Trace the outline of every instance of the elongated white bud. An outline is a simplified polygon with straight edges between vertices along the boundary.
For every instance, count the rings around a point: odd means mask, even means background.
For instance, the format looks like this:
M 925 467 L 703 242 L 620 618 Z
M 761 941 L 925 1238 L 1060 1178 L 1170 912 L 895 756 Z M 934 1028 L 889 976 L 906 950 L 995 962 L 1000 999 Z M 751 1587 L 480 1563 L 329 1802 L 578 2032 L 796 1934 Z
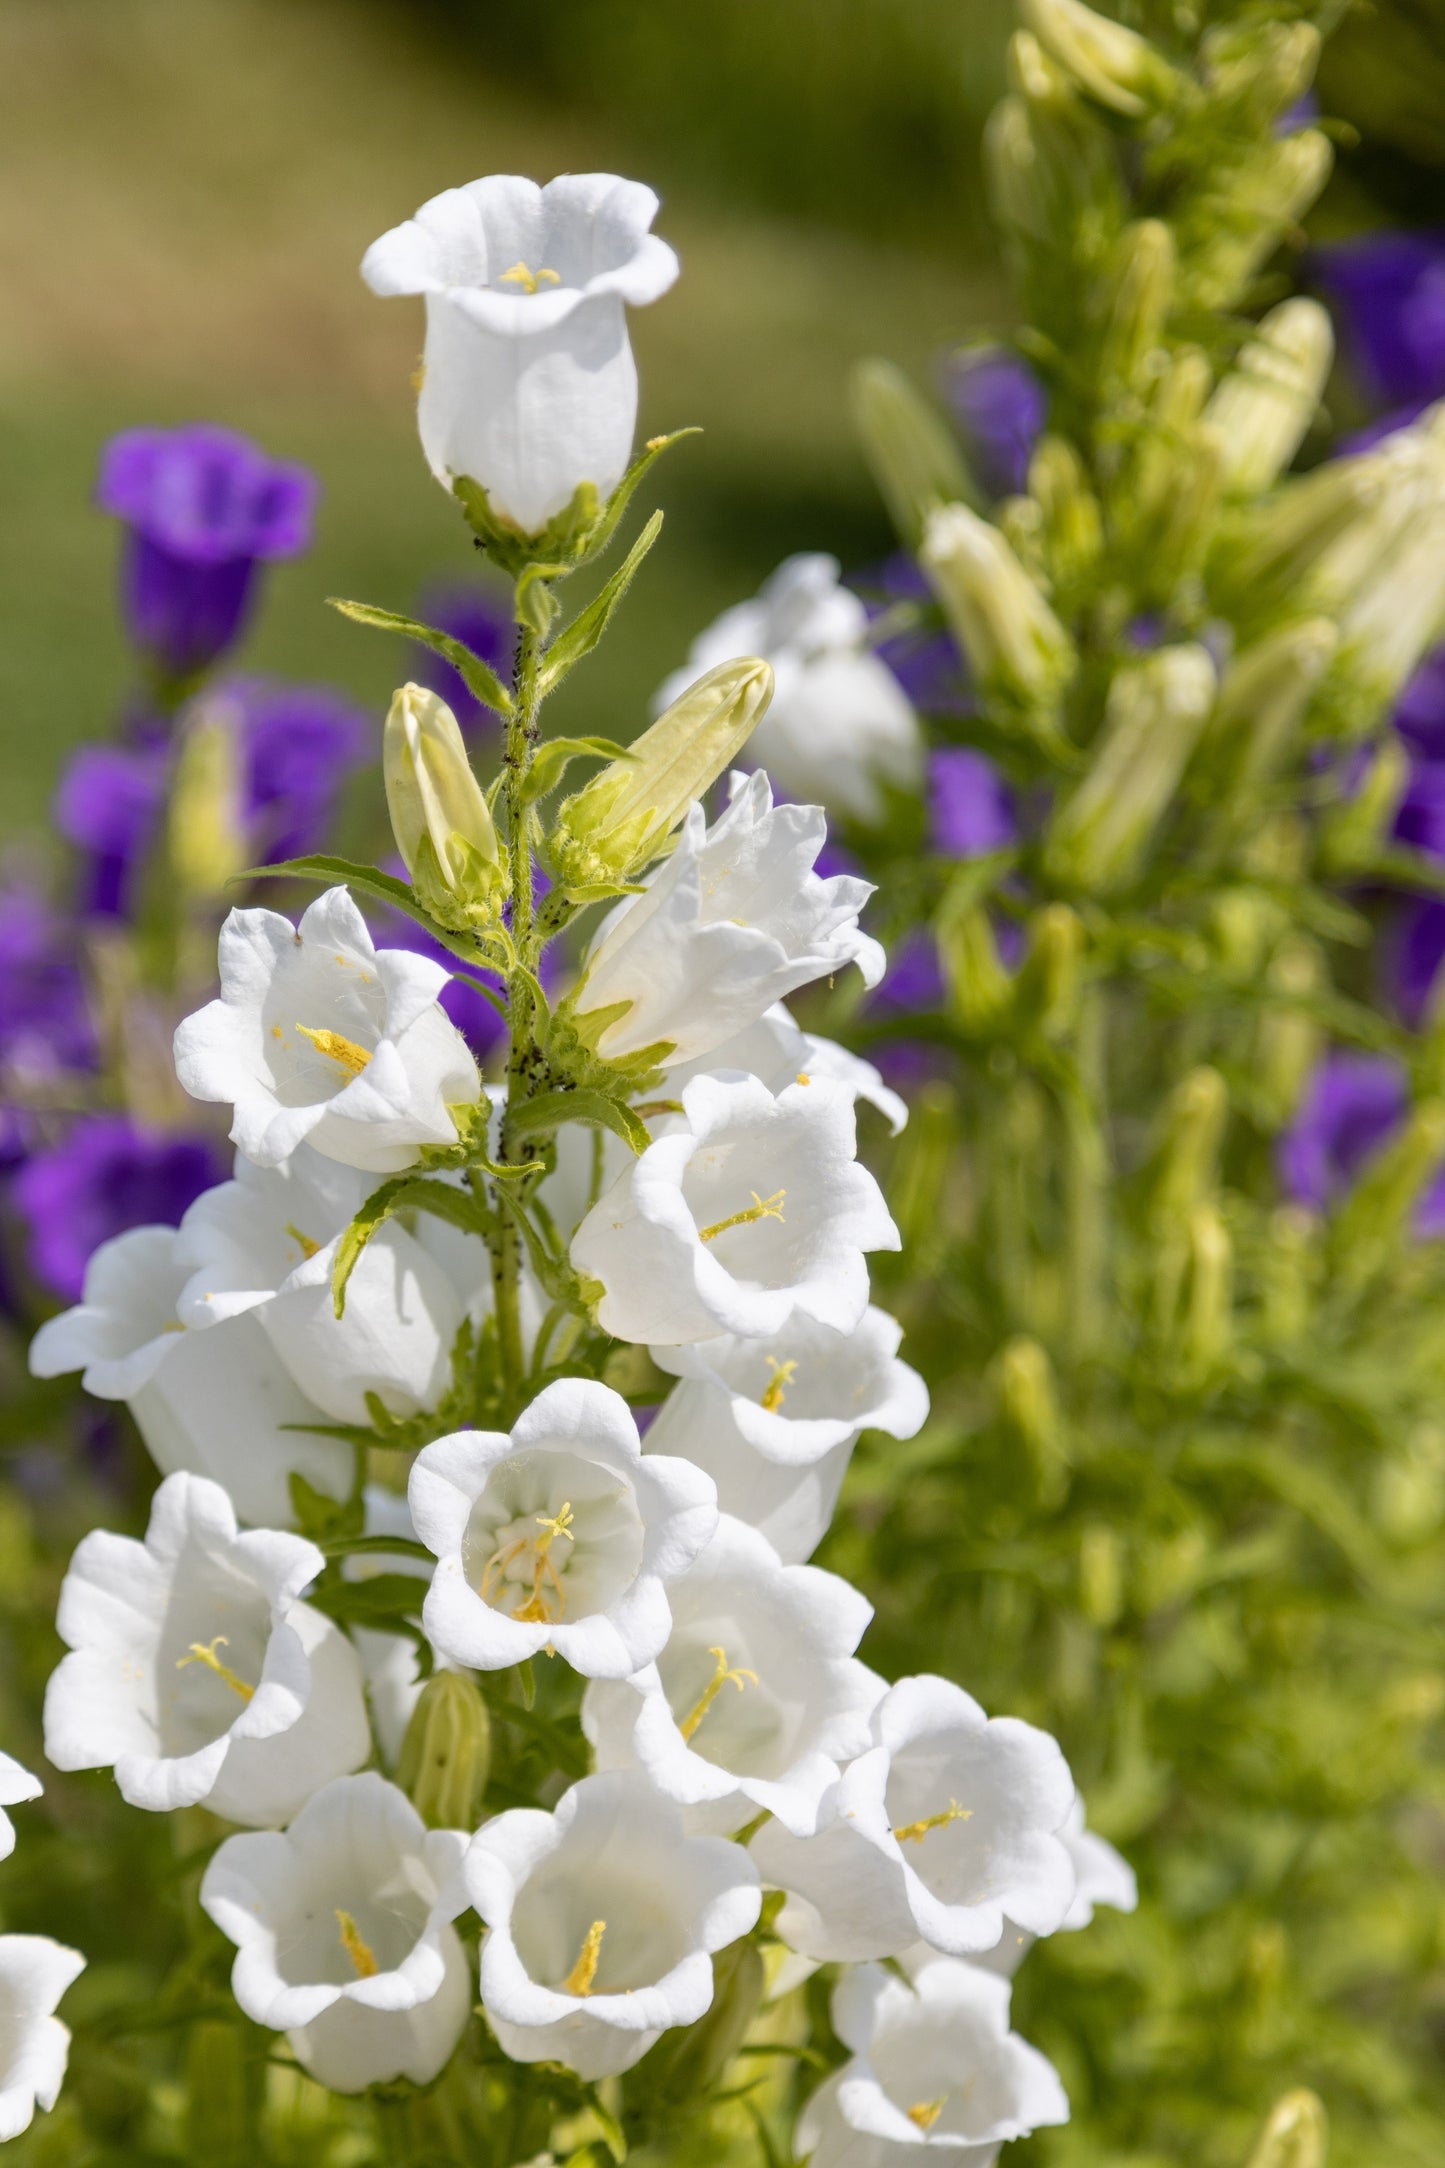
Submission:
M 1255 495 L 1271 485 L 1288 466 L 1315 415 L 1333 359 L 1333 334 L 1327 312 L 1315 301 L 1295 297 L 1267 314 L 1210 401 L 1205 416 L 1222 441 L 1225 488 L 1243 495 Z
M 936 511 L 928 520 L 919 557 L 929 581 L 982 686 L 998 686 L 1032 703 L 1043 705 L 1054 699 L 1072 671 L 1075 657 L 1070 637 L 1023 568 L 1001 532 L 964 506 L 955 504 Z
M 410 874 L 416 875 L 425 844 L 432 863 L 425 869 L 456 895 L 466 895 L 475 885 L 479 867 L 495 868 L 498 857 L 496 833 L 484 795 L 470 765 L 461 731 L 449 707 L 434 693 L 410 682 L 396 693 L 387 717 L 383 741 L 383 772 L 389 813 L 397 846 Z
M 1165 649 L 1117 675 L 1110 690 L 1104 727 L 1089 770 L 1057 816 L 1046 848 L 1055 875 L 1087 889 L 1106 889 L 1126 881 L 1136 869 L 1157 824 L 1173 797 L 1215 698 L 1215 673 L 1209 654 L 1196 644 Z
M 1087 94 L 1114 112 L 1137 118 L 1152 108 L 1169 102 L 1178 86 L 1178 77 L 1145 38 L 1074 0 L 1019 0 L 1022 21 Z

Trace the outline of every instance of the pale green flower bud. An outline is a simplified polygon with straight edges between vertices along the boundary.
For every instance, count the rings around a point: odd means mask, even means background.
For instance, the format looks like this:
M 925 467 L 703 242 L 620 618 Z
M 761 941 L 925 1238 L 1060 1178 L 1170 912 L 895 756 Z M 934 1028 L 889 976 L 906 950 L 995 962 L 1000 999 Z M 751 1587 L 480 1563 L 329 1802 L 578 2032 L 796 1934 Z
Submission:
M 871 359 L 859 364 L 851 380 L 853 413 L 864 453 L 898 534 L 910 548 L 916 547 L 928 514 L 938 506 L 957 500 L 977 504 L 982 500 L 954 436 L 931 404 L 921 396 L 901 369 L 886 360 Z
M 1201 1065 L 1189 1073 L 1173 1091 L 1165 1112 L 1151 1207 L 1151 1220 L 1156 1228 L 1169 1235 L 1191 1221 L 1198 1207 L 1214 1188 L 1228 1110 L 1228 1092 L 1223 1077 L 1213 1068 Z
M 1135 222 L 1121 236 L 1113 268 L 1113 298 L 1101 358 L 1101 371 L 1106 381 L 1112 379 L 1143 391 L 1161 373 L 1165 359 L 1162 347 L 1164 329 L 1173 298 L 1176 266 L 1175 244 L 1169 228 L 1162 220 L 1148 219 Z
M 1076 244 L 1091 263 L 1123 217 L 1119 172 L 1109 132 L 1082 104 L 1068 80 L 1029 31 L 1020 31 L 1010 40 L 1007 75 L 1012 93 L 996 107 L 985 132 L 985 166 L 994 207 L 1001 223 L 1019 238 L 1046 250 Z
M 219 707 L 214 713 L 203 710 L 189 726 L 183 738 L 168 810 L 168 851 L 171 873 L 185 898 L 201 902 L 221 896 L 229 880 L 248 865 L 245 831 L 240 808 L 240 777 L 236 733 Z
M 1423 1191 L 1433 1179 L 1445 1155 L 1445 1100 L 1431 1097 L 1415 1107 L 1403 1128 L 1367 1165 L 1334 1226 L 1334 1246 L 1337 1272 L 1346 1287 L 1356 1290 L 1365 1286 L 1396 1252 Z
M 1333 808 L 1320 827 L 1320 854 L 1322 867 L 1335 874 L 1369 866 L 1383 848 L 1409 783 L 1410 756 L 1403 742 L 1393 734 L 1385 738 L 1373 749 L 1362 781 L 1348 800 Z
M 1261 614 L 1314 579 L 1343 544 L 1371 555 L 1375 544 L 1368 531 L 1371 518 L 1386 498 L 1388 473 L 1380 458 L 1363 457 L 1327 463 L 1300 480 L 1288 482 L 1271 501 L 1247 515 L 1225 523 L 1215 555 L 1214 577 L 1221 596 Z
M 1325 2109 L 1315 2093 L 1303 2088 L 1286 2093 L 1273 2107 L 1262 2134 L 1248 2162 L 1248 2168 L 1325 2168 L 1328 2148 L 1328 2124 Z
M 1088 578 L 1099 558 L 1103 544 L 1102 515 L 1081 460 L 1071 444 L 1060 436 L 1044 435 L 1035 447 L 1028 473 L 1029 492 L 1040 508 L 1044 554 L 1056 588 L 1073 589 Z
M 1271 143 L 1241 159 L 1196 206 L 1189 227 L 1192 263 L 1190 299 L 1207 310 L 1223 310 L 1234 306 L 1286 231 L 1296 226 L 1324 188 L 1333 165 L 1333 146 L 1322 130 L 1309 129 Z
M 1196 1207 L 1189 1224 L 1188 1293 L 1181 1334 L 1182 1352 L 1189 1373 L 1202 1377 L 1215 1368 L 1227 1352 L 1233 1336 L 1233 1242 L 1216 1205 L 1210 1200 Z
M 1206 411 L 1207 422 L 1218 432 L 1223 447 L 1225 488 L 1242 495 L 1256 495 L 1271 485 L 1292 460 L 1315 415 L 1333 361 L 1333 333 L 1327 312 L 1313 300 L 1295 297 L 1268 313 L 1213 396 Z
M 660 2103 L 693 2105 L 704 2096 L 736 2055 L 760 2007 L 766 1983 L 765 1961 L 756 1942 L 744 1937 L 723 1951 L 714 1961 L 714 1993 L 707 2013 L 694 2024 L 666 2032 L 639 2067 L 639 2076 L 647 2088 L 646 2097 Z
M 1295 932 L 1282 940 L 1267 969 L 1267 987 L 1275 999 L 1267 1004 L 1259 1020 L 1249 1078 L 1252 1112 L 1267 1129 L 1279 1130 L 1294 1114 L 1324 1049 L 1325 1032 L 1305 1005 L 1327 985 L 1324 961 L 1317 941 Z
M 397 1766 L 397 1780 L 429 1828 L 472 1830 L 478 1821 L 490 1767 L 490 1720 L 485 1702 L 471 1674 L 439 1669 L 424 1687 L 408 1723 Z
M 1001 1412 L 1006 1423 L 1022 1443 L 1032 1465 L 1041 1503 L 1058 1504 L 1067 1488 L 1069 1462 L 1052 1363 L 1044 1347 L 1034 1338 L 1021 1334 L 1008 1342 L 997 1357 L 996 1374 Z
M 999 688 L 1030 704 L 1044 708 L 1055 702 L 1076 665 L 1073 643 L 999 531 L 962 505 L 952 504 L 932 513 L 926 525 L 919 560 L 980 685 L 989 693 Z
M 409 874 L 429 890 L 434 883 L 464 903 L 480 903 L 495 880 L 499 859 L 496 833 L 482 788 L 472 770 L 458 724 L 448 706 L 434 693 L 410 682 L 394 694 L 383 735 L 383 775 L 393 834 Z
M 1079 1548 L 1079 1604 L 1084 1617 L 1094 1626 L 1107 1629 L 1116 1623 L 1123 1610 L 1124 1594 L 1123 1557 L 1118 1537 L 1114 1529 L 1104 1523 L 1091 1523 L 1082 1530 Z
M 1089 96 L 1116 113 L 1134 118 L 1171 101 L 1180 87 L 1180 78 L 1143 37 L 1081 4 L 1081 0 L 1020 0 L 1020 16 L 1049 52 Z
M 1220 26 L 1206 35 L 1201 50 L 1210 88 L 1216 97 L 1239 103 L 1261 126 L 1296 103 L 1308 88 L 1316 73 L 1322 44 L 1320 32 L 1311 23 L 1254 22 Z
M 1054 903 L 1037 910 L 1030 921 L 1031 943 L 1018 980 L 1020 1007 L 1032 1014 L 1045 1037 L 1057 1039 L 1073 1029 L 1078 1017 L 1081 995 L 1081 962 L 1085 945 L 1085 927 L 1079 915 L 1068 904 Z
M 1339 634 L 1331 620 L 1317 616 L 1285 625 L 1238 653 L 1231 661 L 1222 680 L 1207 735 L 1208 749 L 1222 764 L 1226 786 L 1232 791 L 1241 821 L 1257 813 L 1257 789 L 1277 771 L 1286 756 L 1300 722 L 1339 646 Z
M 1211 658 L 1201 646 L 1185 644 L 1164 649 L 1118 672 L 1110 689 L 1103 728 L 1086 774 L 1055 816 L 1046 846 L 1047 863 L 1056 878 L 1091 891 L 1122 885 L 1136 872 L 1158 823 L 1174 797 L 1214 700 L 1215 676 Z
M 1440 494 L 1433 508 L 1411 524 L 1376 573 L 1343 614 L 1340 627 L 1351 675 L 1362 685 L 1373 708 L 1391 703 L 1445 626 L 1445 471 L 1442 467 Z
M 937 941 L 952 1012 L 966 1031 L 987 1034 L 997 1026 L 1013 1002 L 1013 983 L 1001 959 L 987 907 L 977 902 L 955 911 L 945 903 L 937 928 Z
M 1280 1345 L 1288 1345 L 1297 1340 L 1309 1324 L 1320 1267 L 1319 1222 L 1314 1213 L 1294 1204 L 1279 1207 L 1269 1218 L 1268 1241 L 1257 1262 L 1264 1328 L 1269 1339 Z

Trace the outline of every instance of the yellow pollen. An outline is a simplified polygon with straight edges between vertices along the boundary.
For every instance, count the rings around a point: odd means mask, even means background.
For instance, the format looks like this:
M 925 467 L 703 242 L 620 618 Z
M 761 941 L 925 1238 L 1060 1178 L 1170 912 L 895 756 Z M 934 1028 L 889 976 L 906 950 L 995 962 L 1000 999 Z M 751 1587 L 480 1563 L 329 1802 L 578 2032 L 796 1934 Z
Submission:
M 410 387 L 415 395 L 419 397 L 425 384 L 426 374 L 425 360 L 420 360 L 410 376 Z
M 784 1404 L 786 1389 L 790 1384 L 798 1366 L 797 1358 L 783 1361 L 767 1356 L 766 1361 L 773 1374 L 761 1397 L 760 1404 L 763 1410 L 770 1413 L 777 1412 Z
M 706 1244 L 730 1229 L 768 1219 L 784 1222 L 784 1215 L 781 1206 L 787 1194 L 785 1189 L 781 1189 L 764 1201 L 756 1192 L 751 1192 L 753 1205 L 699 1231 L 699 1239 Z
M 930 2102 L 920 2102 L 909 2107 L 906 2112 L 910 2120 L 921 2130 L 927 2132 L 935 2125 L 947 2100 L 946 2094 Z
M 335 1914 L 339 1932 L 339 1938 L 359 1979 L 377 1976 L 380 1968 L 372 1949 L 362 1937 L 352 1914 L 337 1907 Z
M 494 1552 L 483 1569 L 480 1591 L 483 1601 L 493 1601 L 508 1567 L 529 1548 L 534 1556 L 534 1574 L 531 1592 L 510 1614 L 521 1622 L 538 1623 L 561 1619 L 565 1615 L 566 1593 L 548 1554 L 559 1536 L 572 1541 L 573 1511 L 570 1501 L 564 1502 L 555 1516 L 535 1515 L 542 1533 L 538 1538 L 520 1538 L 505 1549 Z M 554 1597 L 557 1607 L 554 1615 L 549 1606 Z M 544 1587 L 544 1582 L 551 1583 L 551 1595 Z
M 226 1635 L 216 1635 L 210 1644 L 191 1643 L 189 1653 L 176 1660 L 176 1668 L 181 1669 L 194 1662 L 202 1664 L 210 1670 L 248 1704 L 256 1691 L 217 1656 L 216 1649 L 229 1645 Z
M 500 275 L 499 283 L 513 283 L 519 285 L 530 295 L 536 294 L 543 283 L 554 285 L 560 284 L 560 276 L 555 270 L 544 267 L 534 273 L 523 259 L 519 261 Z
M 607 1924 L 604 1920 L 596 1920 L 589 1927 L 576 1962 L 563 1985 L 562 1992 L 584 1998 L 590 1996 L 598 1967 L 600 1950 Z
M 943 1811 L 908 1824 L 892 1828 L 892 1835 L 900 1842 L 921 1842 L 932 1830 L 972 1818 L 972 1810 L 961 1807 L 956 1800 L 950 1799 L 948 1807 Z
M 799 1072 L 794 1079 L 797 1085 L 806 1087 L 811 1085 L 811 1078 L 809 1074 L 805 1072 Z
M 720 1647 L 712 1647 L 708 1652 L 714 1656 L 716 1664 L 715 1674 L 699 1700 L 678 1727 L 685 1740 L 690 1741 L 697 1731 L 724 1684 L 733 1682 L 741 1693 L 746 1683 L 759 1684 L 756 1672 L 743 1667 L 729 1669 L 725 1650 Z
M 300 1230 L 291 1222 L 284 1224 L 284 1232 L 296 1243 L 303 1253 L 303 1257 L 309 1260 L 318 1253 L 320 1245 Z
M 359 1075 L 369 1063 L 372 1054 L 351 1040 L 327 1029 L 314 1029 L 298 1022 L 296 1029 L 314 1045 L 319 1053 L 337 1062 L 354 1076 Z
M 271 1027 L 271 1034 L 275 1039 L 279 1041 L 283 1040 L 284 1036 L 282 1029 L 278 1024 Z

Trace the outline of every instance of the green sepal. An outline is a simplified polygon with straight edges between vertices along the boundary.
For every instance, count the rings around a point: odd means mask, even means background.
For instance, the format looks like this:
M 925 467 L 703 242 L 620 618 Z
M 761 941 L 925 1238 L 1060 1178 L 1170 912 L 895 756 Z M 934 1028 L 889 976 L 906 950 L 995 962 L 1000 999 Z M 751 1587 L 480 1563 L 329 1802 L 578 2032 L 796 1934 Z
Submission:
M 625 1103 L 594 1087 L 552 1090 L 526 1102 L 510 1117 L 512 1130 L 519 1135 L 551 1130 L 568 1121 L 582 1121 L 606 1128 L 626 1142 L 636 1155 L 646 1150 L 651 1141 L 645 1126 Z
M 320 1490 L 298 1471 L 292 1471 L 286 1479 L 296 1530 L 326 1550 L 335 1544 L 358 1540 L 364 1521 L 364 1506 L 359 1492 L 345 1500 L 337 1500 Z
M 610 760 L 629 759 L 629 751 L 614 741 L 601 736 L 560 737 L 544 743 L 535 757 L 522 787 L 522 803 L 527 806 L 545 797 L 559 785 L 567 768 L 574 759 L 591 757 Z
M 418 902 L 410 884 L 373 867 L 328 854 L 313 854 L 296 859 L 248 869 L 234 877 L 236 882 L 269 878 L 293 878 L 345 884 L 385 902 L 412 918 L 449 952 L 474 965 L 487 960 L 478 956 L 476 939 L 467 941 L 441 924 Z
M 447 633 L 397 613 L 337 597 L 327 597 L 329 605 L 358 623 L 400 635 L 434 651 L 456 670 L 475 698 L 504 717 L 513 713 L 512 696 L 492 668 L 463 643 Z
M 661 532 L 664 514 L 657 509 L 647 523 L 622 564 L 596 596 L 557 639 L 540 673 L 539 696 L 545 699 L 576 665 L 597 646 L 641 565 Z
M 406 1172 L 379 1186 L 365 1201 L 340 1237 L 333 1265 L 332 1284 L 334 1312 L 338 1320 L 344 1314 L 346 1286 L 362 1252 L 379 1228 L 400 1209 L 421 1208 L 471 1234 L 480 1232 L 477 1202 L 469 1193 L 437 1179 Z

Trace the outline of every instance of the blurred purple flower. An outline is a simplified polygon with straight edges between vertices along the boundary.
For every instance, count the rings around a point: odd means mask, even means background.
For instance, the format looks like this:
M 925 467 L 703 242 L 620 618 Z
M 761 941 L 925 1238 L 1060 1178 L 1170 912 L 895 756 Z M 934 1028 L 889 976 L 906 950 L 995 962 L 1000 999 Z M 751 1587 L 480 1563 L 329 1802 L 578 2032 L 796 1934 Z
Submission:
M 84 855 L 78 907 L 88 916 L 128 916 L 135 904 L 134 883 L 139 864 L 152 844 L 164 804 L 166 787 L 166 754 L 157 746 L 81 745 L 65 768 L 55 802 L 55 819 L 62 834 Z
M 217 1149 L 206 1139 L 143 1130 L 124 1114 L 105 1114 L 80 1118 L 61 1143 L 34 1154 L 16 1177 L 13 1193 L 18 1214 L 29 1230 L 29 1260 L 37 1276 L 62 1299 L 80 1299 L 87 1260 L 101 1243 L 139 1224 L 176 1224 L 195 1197 L 225 1178 L 226 1167 Z
M 1017 825 L 1012 795 L 995 765 L 985 755 L 968 748 L 946 748 L 930 753 L 928 768 L 929 827 L 933 849 L 944 856 L 965 858 L 1008 848 L 1016 839 Z
M 1292 1200 L 1322 1212 L 1343 1199 L 1370 1161 L 1402 1124 L 1410 1104 L 1408 1081 L 1401 1067 L 1388 1056 L 1332 1052 L 1318 1065 L 1294 1121 L 1278 1141 L 1276 1157 L 1280 1183 Z M 1445 1234 L 1445 1175 L 1442 1171 L 1421 1199 L 1415 1222 L 1417 1235 L 1427 1239 Z
M 1428 654 L 1404 689 L 1394 715 L 1395 726 L 1416 750 L 1430 758 L 1445 758 L 1445 643 Z
M 1415 411 L 1445 391 L 1445 232 L 1382 230 L 1316 252 L 1316 274 L 1338 308 L 1362 386 L 1372 401 Z
M 1397 839 L 1437 859 L 1445 859 L 1445 761 L 1418 758 L 1414 761 L 1406 792 L 1397 812 L 1393 832 Z
M 501 1016 L 487 997 L 465 979 L 454 976 L 442 990 L 439 1003 L 468 1043 L 479 1062 L 501 1045 L 505 1029 Z M 456 958 L 405 912 L 368 900 L 365 910 L 379 948 L 402 948 L 436 961 L 453 974 L 463 968 Z M 566 955 L 554 943 L 544 951 L 539 976 L 549 998 L 553 997 L 567 973 Z M 500 977 L 479 967 L 468 975 L 492 986 L 499 995 L 505 991 Z M 405 879 L 402 863 L 394 858 L 384 869 Z
M 97 490 L 97 503 L 129 527 L 121 575 L 123 604 L 132 638 L 168 674 L 183 679 L 206 667 L 232 644 L 243 629 L 253 595 L 257 562 L 294 556 L 308 546 L 317 487 L 314 477 L 300 466 L 273 461 L 247 439 L 214 425 L 196 424 L 172 430 L 139 429 L 122 432 L 105 447 Z
M 0 1063 L 6 1070 L 45 1077 L 94 1065 L 96 1049 L 84 986 L 77 960 L 75 929 L 33 889 L 19 886 L 0 892 Z
M 869 997 L 869 1011 L 902 1014 L 910 1014 L 935 1010 L 941 1005 L 944 989 L 936 946 L 930 933 L 924 928 L 915 928 L 890 952 L 887 970 L 882 980 Z
M 1030 459 L 1047 417 L 1047 394 L 1037 375 L 1022 357 L 1004 346 L 984 346 L 953 355 L 944 367 L 944 393 L 966 439 L 972 464 L 985 490 L 994 498 L 1021 492 L 1025 487 Z
M 938 717 L 962 718 L 976 714 L 978 705 L 971 688 L 966 662 L 949 634 L 939 626 L 902 632 L 879 642 L 875 651 L 893 673 L 911 703 L 921 712 Z M 918 602 L 933 608 L 933 595 L 919 566 L 905 553 L 899 552 L 850 582 L 863 597 L 873 617 L 899 602 Z
M 223 691 L 235 701 L 245 783 L 245 810 L 253 858 L 279 860 L 313 852 L 323 840 L 345 778 L 369 758 L 379 737 L 366 713 L 327 686 L 292 684 L 258 677 L 234 680 Z
M 1445 901 L 1419 896 L 1406 902 L 1394 925 L 1385 952 L 1387 977 L 1394 1002 L 1402 1018 L 1413 1028 L 1418 1027 L 1425 1016 L 1442 962 L 1445 958 Z
M 450 582 L 425 589 L 418 603 L 418 620 L 459 640 L 487 662 L 507 684 L 513 671 L 517 632 L 508 601 L 499 591 L 479 585 Z M 413 650 L 412 673 L 417 682 L 437 693 L 450 707 L 464 732 L 476 728 L 491 712 L 472 696 L 458 672 L 430 649 L 418 646 Z

